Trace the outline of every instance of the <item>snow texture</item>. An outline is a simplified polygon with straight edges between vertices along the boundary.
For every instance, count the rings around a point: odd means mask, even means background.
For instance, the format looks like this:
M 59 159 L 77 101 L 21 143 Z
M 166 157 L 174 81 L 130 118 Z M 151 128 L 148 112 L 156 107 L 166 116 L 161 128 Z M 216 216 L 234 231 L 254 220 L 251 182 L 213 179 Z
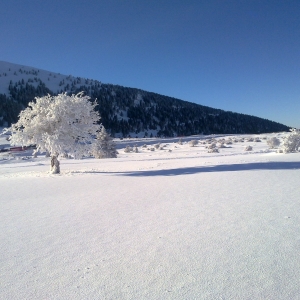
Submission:
M 263 136 L 251 136 L 254 141 L 248 142 L 249 136 L 195 136 L 182 139 L 182 145 L 178 144 L 178 139 L 133 139 L 115 140 L 119 153 L 118 157 L 104 160 L 90 159 L 79 160 L 61 159 L 62 170 L 60 176 L 47 173 L 50 158 L 41 155 L 32 159 L 32 150 L 18 153 L 0 152 L 1 221 L 0 268 L 0 299 L 7 299 L 282 299 L 300 299 L 300 250 L 300 204 L 299 199 L 300 153 L 280 154 L 268 148 L 266 137 L 277 136 L 281 141 L 286 133 Z M 233 142 L 224 148 L 219 148 L 219 153 L 207 153 L 204 142 L 208 139 L 225 139 Z M 137 146 L 139 151 L 127 153 L 123 151 L 126 145 Z M 189 140 L 199 140 L 198 146 L 189 147 Z M 0 147 L 7 147 L 7 142 L 2 135 Z M 253 151 L 244 151 L 245 145 L 252 145 Z M 164 150 L 156 149 L 152 146 L 160 143 Z M 255 142 L 255 137 L 259 137 L 262 142 Z

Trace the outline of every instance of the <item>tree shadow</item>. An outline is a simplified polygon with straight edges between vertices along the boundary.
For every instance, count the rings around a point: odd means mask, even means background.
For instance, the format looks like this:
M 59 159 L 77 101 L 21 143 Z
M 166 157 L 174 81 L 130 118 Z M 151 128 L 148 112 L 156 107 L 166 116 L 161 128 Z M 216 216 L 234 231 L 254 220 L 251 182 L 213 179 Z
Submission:
M 125 176 L 170 176 L 187 175 L 199 173 L 220 172 L 230 172 L 243 171 L 266 170 L 290 170 L 295 169 L 300 170 L 300 162 L 266 162 L 264 163 L 258 163 L 236 164 L 223 165 L 209 166 L 204 166 L 181 168 L 176 169 L 158 170 L 151 170 L 128 172 L 118 173 L 118 175 Z

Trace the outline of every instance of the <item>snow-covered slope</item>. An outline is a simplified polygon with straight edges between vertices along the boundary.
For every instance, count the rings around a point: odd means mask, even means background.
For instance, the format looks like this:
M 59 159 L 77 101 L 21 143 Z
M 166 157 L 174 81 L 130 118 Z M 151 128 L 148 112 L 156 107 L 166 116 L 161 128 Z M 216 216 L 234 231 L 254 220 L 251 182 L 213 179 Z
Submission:
M 192 137 L 182 140 L 182 145 L 177 143 L 178 139 L 118 140 L 119 158 L 100 160 L 93 159 L 75 160 L 61 159 L 62 175 L 51 175 L 47 172 L 50 161 L 42 156 L 32 160 L 30 152 L 16 154 L 2 153 L 0 163 L 0 220 L 0 299 L 230 299 L 299 299 L 300 258 L 299 253 L 300 209 L 299 198 L 300 154 L 280 154 L 273 150 L 269 150 L 263 135 L 259 141 L 249 140 L 257 136 L 231 136 L 232 145 L 228 136 L 217 136 L 217 146 L 224 137 L 226 148 L 219 148 L 219 153 L 208 153 L 207 147 L 209 137 Z M 124 146 L 137 144 L 139 152 L 124 153 Z M 199 144 L 191 148 L 187 142 L 191 139 L 199 139 Z M 253 151 L 243 151 L 249 145 L 253 146 Z M 157 150 L 153 144 L 162 143 Z M 8 142 L 1 136 L 3 145 Z M 280 139 L 285 134 L 277 134 Z
M 45 84 L 47 88 L 55 93 L 58 93 L 65 88 L 69 84 L 70 87 L 74 82 L 74 87 L 78 88 L 82 85 L 86 85 L 88 86 L 99 82 L 95 80 L 81 78 L 79 77 L 74 77 L 71 75 L 63 75 L 59 73 L 55 73 L 31 67 L 0 61 L 0 93 L 4 94 L 9 95 L 9 89 L 8 89 L 10 82 L 13 86 L 16 83 L 24 81 L 25 85 L 27 82 L 36 87 L 38 84 L 38 80 L 41 80 Z

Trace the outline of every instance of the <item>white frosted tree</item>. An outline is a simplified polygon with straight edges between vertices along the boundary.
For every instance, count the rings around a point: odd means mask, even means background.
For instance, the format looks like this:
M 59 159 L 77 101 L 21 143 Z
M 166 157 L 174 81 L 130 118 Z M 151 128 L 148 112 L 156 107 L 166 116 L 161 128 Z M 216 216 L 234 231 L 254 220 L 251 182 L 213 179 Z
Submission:
M 283 149 L 283 151 L 284 153 L 299 152 L 300 146 L 300 129 L 296 129 L 294 128 L 292 129 L 291 130 L 291 134 L 284 138 Z
M 96 158 L 100 159 L 107 158 L 115 158 L 117 157 L 117 153 L 115 143 L 114 145 L 113 139 L 106 130 L 102 124 L 99 132 L 97 133 L 96 140 L 93 145 L 92 148 L 91 154 Z
M 29 103 L 27 108 L 20 113 L 18 122 L 5 130 L 11 132 L 10 145 L 19 145 L 26 146 L 34 144 L 39 152 L 49 152 L 51 159 L 51 173 L 60 173 L 59 163 L 57 159 L 58 155 L 68 153 L 76 158 L 80 158 L 90 153 L 92 144 L 99 128 L 98 122 L 100 118 L 98 113 L 94 109 L 97 104 L 96 101 L 93 103 L 89 101 L 90 97 L 86 96 L 82 92 L 75 95 L 69 96 L 65 93 L 54 96 L 49 95 L 42 97 L 36 97 L 34 101 Z
M 190 140 L 189 143 L 190 147 L 194 147 L 194 146 L 198 145 L 198 140 Z
M 277 137 L 273 137 L 267 140 L 267 145 L 272 149 L 278 147 L 280 145 L 280 141 Z

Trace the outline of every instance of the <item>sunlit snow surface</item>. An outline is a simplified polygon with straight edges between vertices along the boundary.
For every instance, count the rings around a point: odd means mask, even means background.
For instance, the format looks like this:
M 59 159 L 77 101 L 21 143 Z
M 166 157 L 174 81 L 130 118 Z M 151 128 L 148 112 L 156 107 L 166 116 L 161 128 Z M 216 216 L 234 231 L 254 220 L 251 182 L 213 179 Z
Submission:
M 94 159 L 74 160 L 61 159 L 61 175 L 52 175 L 48 173 L 50 161 L 42 156 L 32 160 L 30 152 L 21 152 L 14 157 L 6 153 L 0 153 L 0 185 L 1 189 L 0 206 L 1 234 L 0 277 L 0 299 L 289 299 L 300 299 L 300 184 L 300 154 L 280 154 L 268 149 L 265 139 L 260 142 L 247 142 L 247 138 L 255 136 L 245 136 L 244 142 L 237 142 L 219 149 L 220 153 L 208 153 L 204 143 L 191 148 L 185 141 L 193 139 L 204 141 L 205 137 L 184 138 L 182 145 L 177 144 L 178 139 L 160 140 L 117 140 L 119 158 L 99 160 Z M 139 153 L 123 153 L 127 144 L 138 145 Z M 162 150 L 150 150 L 158 141 L 167 146 Z M 260 135 L 260 138 L 274 136 L 281 138 L 284 134 Z M 247 145 L 252 145 L 253 151 L 243 151 Z M 1 144 L 8 144 L 2 136 Z

